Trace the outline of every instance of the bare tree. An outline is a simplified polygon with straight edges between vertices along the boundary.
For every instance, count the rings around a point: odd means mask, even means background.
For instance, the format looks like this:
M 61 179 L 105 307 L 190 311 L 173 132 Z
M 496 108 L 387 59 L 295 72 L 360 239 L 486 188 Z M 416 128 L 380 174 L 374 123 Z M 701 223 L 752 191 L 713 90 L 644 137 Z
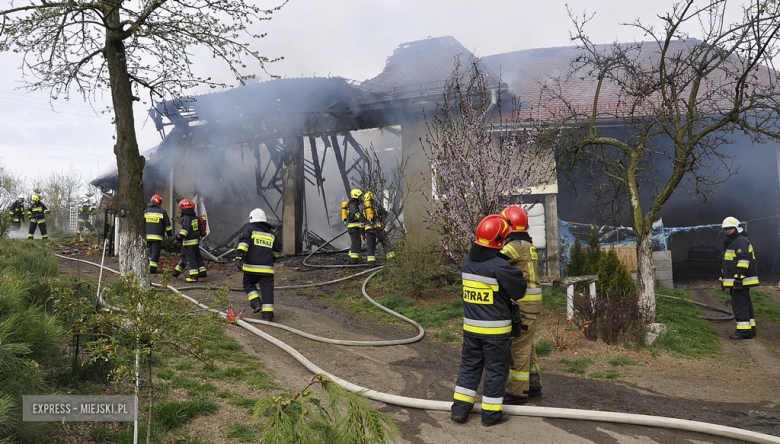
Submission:
M 557 139 L 559 158 L 567 176 L 584 175 L 599 207 L 632 223 L 637 237 L 638 292 L 651 317 L 655 318 L 654 269 L 652 255 L 652 224 L 664 204 L 679 187 L 705 201 L 715 190 L 715 186 L 736 172 L 732 158 L 722 152 L 723 145 L 733 143 L 733 131 L 744 132 L 754 143 L 778 138 L 778 108 L 780 97 L 777 72 L 772 69 L 772 59 L 778 52 L 778 33 L 780 29 L 780 6 L 760 0 L 742 6 L 742 20 L 730 24 L 724 20 L 727 4 L 726 0 L 710 0 L 704 3 L 685 0 L 676 3 L 670 12 L 658 16 L 663 25 L 657 28 L 638 19 L 625 25 L 643 30 L 648 42 L 595 45 L 584 31 L 591 16 L 569 13 L 574 25 L 572 37 L 582 52 L 572 63 L 569 75 L 551 82 L 542 92 L 542 105 L 558 121 L 562 136 Z M 606 119 L 614 128 L 616 121 L 625 133 L 619 136 L 598 124 Z M 583 95 L 583 91 L 592 91 L 584 103 L 575 103 L 571 98 Z M 684 29 L 698 26 L 700 34 L 695 40 Z
M 243 0 L 208 1 L 204 0 L 144 0 L 136 2 L 121 0 L 56 0 L 36 1 L 12 2 L 9 7 L 1 11 L 0 50 L 17 52 L 23 55 L 22 71 L 26 89 L 47 91 L 53 99 L 71 99 L 71 93 L 89 100 L 100 90 L 111 90 L 116 137 L 114 148 L 118 171 L 117 213 L 120 217 L 120 269 L 124 274 L 134 270 L 141 282 L 148 282 L 148 266 L 142 212 L 144 208 L 142 177 L 145 160 L 139 153 L 134 124 L 133 102 L 138 100 L 142 90 L 148 93 L 150 100 L 179 98 L 196 85 L 207 85 L 214 88 L 228 86 L 208 78 L 197 77 L 192 71 L 194 47 L 203 47 L 216 59 L 222 60 L 240 83 L 254 76 L 242 74 L 250 61 L 263 68 L 270 60 L 240 41 L 243 36 L 252 39 L 265 37 L 250 31 L 255 23 L 270 19 L 281 6 L 265 10 Z
M 70 219 L 70 208 L 77 205 L 88 189 L 88 185 L 81 172 L 71 167 L 67 171 L 51 172 L 45 176 L 39 177 L 31 180 L 32 188 L 35 194 L 39 195 L 51 213 L 47 218 L 52 226 L 67 232 Z
M 500 212 L 508 203 L 522 203 L 522 196 L 530 193 L 532 187 L 547 184 L 553 179 L 554 163 L 550 152 L 543 149 L 536 142 L 542 131 L 540 125 L 522 121 L 519 102 L 513 97 L 511 113 L 504 114 L 500 81 L 491 84 L 479 59 L 472 57 L 466 69 L 461 69 L 460 60 L 456 58 L 454 71 L 446 84 L 442 102 L 437 104 L 435 113 L 430 119 L 426 116 L 427 135 L 422 145 L 433 173 L 430 181 L 423 177 L 427 186 L 423 193 L 431 207 L 428 213 L 428 220 L 439 235 L 447 254 L 459 263 L 465 257 L 474 241 L 474 230 L 483 217 Z

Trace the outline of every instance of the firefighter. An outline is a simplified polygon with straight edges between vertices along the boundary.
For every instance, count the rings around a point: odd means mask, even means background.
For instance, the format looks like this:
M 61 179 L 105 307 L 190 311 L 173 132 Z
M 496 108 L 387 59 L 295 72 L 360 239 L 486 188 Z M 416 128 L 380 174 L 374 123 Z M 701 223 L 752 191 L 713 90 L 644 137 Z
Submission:
M 28 235 L 28 239 L 33 239 L 37 226 L 40 230 L 42 240 L 43 239 L 47 239 L 48 237 L 45 219 L 44 215 L 50 213 L 46 206 L 40 201 L 39 195 L 33 195 L 31 198 L 32 203 L 27 212 L 30 220 Z
M 240 236 L 237 248 L 238 253 L 236 257 L 238 270 L 243 272 L 243 287 L 246 293 L 251 307 L 254 313 L 262 312 L 262 319 L 271 322 L 274 317 L 274 269 L 273 264 L 280 255 L 282 247 L 280 240 L 274 233 L 273 226 L 268 223 L 263 209 L 256 208 L 249 215 L 249 223 Z
M 729 289 L 732 297 L 732 309 L 736 323 L 736 332 L 728 337 L 733 340 L 752 339 L 756 334 L 756 325 L 753 305 L 749 292 L 750 287 L 759 285 L 754 251 L 740 222 L 735 218 L 730 216 L 724 219 L 722 227 L 726 234 L 724 243 L 720 286 L 721 290 Z
M 376 259 L 375 254 L 377 239 L 381 243 L 387 259 L 393 258 L 394 254 L 384 227 L 384 223 L 387 213 L 383 206 L 376 198 L 373 192 L 367 191 L 364 195 L 364 224 L 367 253 L 367 260 L 370 268 L 376 267 Z
M 145 226 L 147 245 L 149 249 L 149 257 L 150 273 L 155 274 L 157 273 L 162 241 L 164 236 L 172 237 L 172 224 L 167 212 L 160 207 L 164 199 L 159 195 L 155 194 L 151 199 L 144 212 Z
M 9 210 L 9 214 L 12 221 L 13 230 L 16 231 L 20 230 L 22 222 L 24 224 L 24 215 L 25 211 L 24 206 L 24 196 L 20 194 L 17 200 L 13 202 Z
M 510 346 L 514 332 L 518 332 L 519 325 L 513 321 L 511 311 L 512 301 L 524 296 L 526 288 L 526 283 L 522 272 L 497 256 L 509 231 L 508 223 L 499 215 L 489 215 L 480 222 L 476 230 L 476 239 L 462 266 L 463 300 L 464 315 L 462 356 L 455 389 L 451 415 L 452 420 L 459 423 L 465 423 L 476 400 L 477 391 L 484 368 L 485 376 L 481 404 L 483 426 L 491 426 L 508 421 L 509 415 L 503 412 L 503 402 L 511 360 Z
M 528 233 L 528 216 L 524 209 L 515 205 L 507 206 L 500 214 L 506 220 L 510 228 L 504 247 L 499 251 L 499 256 L 505 259 L 513 266 L 522 272 L 527 285 L 525 296 L 514 303 L 521 314 L 524 333 L 519 338 L 513 339 L 511 347 L 512 365 L 510 369 L 504 404 L 521 404 L 530 397 L 541 396 L 541 383 L 540 368 L 533 342 L 537 317 L 542 312 L 542 291 L 539 277 L 537 252 Z
M 342 219 L 345 225 L 347 226 L 351 241 L 349 253 L 349 264 L 358 264 L 360 251 L 362 243 L 361 240 L 363 228 L 362 212 L 359 198 L 363 195 L 363 191 L 357 188 L 350 191 L 350 200 L 342 203 Z
M 199 269 L 206 267 L 197 253 L 199 246 L 200 235 L 199 226 L 199 220 L 195 213 L 195 205 L 193 201 L 188 199 L 182 199 L 179 204 L 181 211 L 181 221 L 182 227 L 179 233 L 175 237 L 175 244 L 181 244 L 181 249 L 180 260 L 176 266 L 172 274 L 174 277 L 178 277 L 183 271 L 185 266 L 189 266 L 189 273 L 185 280 L 188 282 L 197 282 L 199 277 Z
M 80 235 L 84 229 L 88 230 L 92 230 L 94 228 L 90 222 L 90 218 L 96 213 L 96 209 L 94 205 L 91 205 L 90 199 L 87 197 L 83 198 L 78 211 L 77 234 Z

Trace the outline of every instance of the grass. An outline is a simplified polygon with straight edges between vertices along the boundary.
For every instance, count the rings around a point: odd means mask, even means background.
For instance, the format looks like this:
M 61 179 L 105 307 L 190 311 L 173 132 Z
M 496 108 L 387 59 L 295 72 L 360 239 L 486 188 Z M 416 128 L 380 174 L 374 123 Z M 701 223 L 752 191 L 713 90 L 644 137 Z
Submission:
M 573 373 L 580 375 L 584 375 L 587 371 L 588 366 L 594 363 L 594 360 L 590 358 L 580 358 L 575 360 L 571 360 L 564 358 L 559 361 L 564 365 L 564 369 L 566 372 Z
M 231 439 L 235 439 L 241 442 L 255 442 L 259 440 L 258 433 L 252 428 L 244 424 L 234 422 L 226 424 L 227 434 L 227 438 Z
M 160 403 L 154 407 L 155 414 L 154 422 L 160 424 L 165 430 L 171 430 L 179 428 L 196 417 L 202 415 L 208 415 L 216 413 L 218 409 L 217 405 L 214 401 L 208 400 L 193 400 L 184 402 L 174 401 L 169 401 Z
M 588 376 L 595 379 L 605 379 L 609 380 L 618 378 L 624 376 L 620 372 L 610 369 L 610 370 L 595 372 L 591 372 Z
M 542 357 L 549 356 L 552 352 L 553 348 L 552 343 L 548 340 L 544 339 L 537 342 L 534 345 L 535 350 L 538 357 Z
M 621 356 L 618 356 L 613 358 L 608 361 L 610 365 L 615 366 L 631 366 L 638 365 L 638 362 L 635 361 L 629 358 Z
M 720 352 L 720 342 L 714 326 L 709 321 L 699 318 L 702 314 L 701 310 L 689 301 L 656 297 L 656 322 L 663 323 L 667 325 L 667 333 L 660 336 L 655 343 L 662 349 L 674 355 L 686 357 L 697 358 Z M 690 300 L 690 296 L 686 291 L 677 290 L 657 289 L 657 294 L 664 294 Z

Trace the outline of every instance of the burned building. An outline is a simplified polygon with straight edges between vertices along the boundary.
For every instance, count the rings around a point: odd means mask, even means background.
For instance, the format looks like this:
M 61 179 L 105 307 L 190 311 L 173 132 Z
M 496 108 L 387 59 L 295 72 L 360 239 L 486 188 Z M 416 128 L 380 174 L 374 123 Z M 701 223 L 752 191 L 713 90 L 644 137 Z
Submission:
M 304 243 L 341 232 L 340 203 L 348 194 L 356 166 L 365 160 L 365 148 L 372 146 L 389 172 L 401 158 L 407 161 L 405 179 L 412 182 L 431 175 L 430 166 L 420 144 L 427 134 L 425 111 L 433 111 L 453 70 L 455 56 L 466 61 L 472 54 L 452 37 L 439 37 L 401 44 L 388 58 L 384 70 L 373 78 L 359 83 L 340 78 L 307 78 L 274 80 L 192 98 L 158 104 L 151 112 L 165 140 L 150 152 L 144 173 L 144 190 L 147 195 L 158 193 L 164 197 L 166 208 L 175 208 L 176 197 L 202 196 L 207 206 L 212 232 L 206 242 L 213 247 L 229 244 L 243 225 L 250 210 L 259 206 L 282 225 L 285 254 L 300 251 Z M 780 196 L 777 169 L 780 159 L 776 145 L 749 146 L 749 142 L 735 134 L 734 143 L 726 147 L 749 174 L 739 174 L 728 179 L 706 204 L 691 206 L 683 189 L 675 193 L 659 213 L 667 227 L 683 227 L 717 223 L 729 214 L 748 221 L 752 239 L 766 268 L 773 268 L 778 244 L 778 200 Z M 576 48 L 540 48 L 483 57 L 484 72 L 492 86 L 513 92 L 530 111 L 545 79 L 568 71 Z M 526 201 L 540 202 L 531 215 L 541 257 L 553 257 L 559 253 L 558 221 L 598 222 L 587 197 L 559 191 L 557 181 L 532 190 Z M 700 246 L 719 247 L 718 232 L 692 232 L 673 235 L 669 244 L 674 262 L 687 262 L 690 251 Z M 397 208 L 411 237 L 425 236 L 426 201 L 419 193 L 404 197 Z M 572 91 L 586 104 L 592 84 L 571 85 Z M 109 174 L 92 182 L 106 190 L 116 186 Z M 622 129 L 613 122 L 604 121 L 602 127 L 620 137 Z M 546 274 L 557 274 L 557 266 L 550 265 Z

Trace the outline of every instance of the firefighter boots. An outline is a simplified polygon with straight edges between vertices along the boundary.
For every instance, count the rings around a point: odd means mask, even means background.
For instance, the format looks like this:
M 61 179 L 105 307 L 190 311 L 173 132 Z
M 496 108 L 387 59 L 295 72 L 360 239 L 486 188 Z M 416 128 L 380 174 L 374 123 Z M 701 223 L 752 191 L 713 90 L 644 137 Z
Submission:
M 506 423 L 509 419 L 509 414 L 505 412 L 502 412 L 500 417 L 498 420 L 489 423 L 484 421 L 482 423 L 483 426 L 488 427 L 500 424 Z

